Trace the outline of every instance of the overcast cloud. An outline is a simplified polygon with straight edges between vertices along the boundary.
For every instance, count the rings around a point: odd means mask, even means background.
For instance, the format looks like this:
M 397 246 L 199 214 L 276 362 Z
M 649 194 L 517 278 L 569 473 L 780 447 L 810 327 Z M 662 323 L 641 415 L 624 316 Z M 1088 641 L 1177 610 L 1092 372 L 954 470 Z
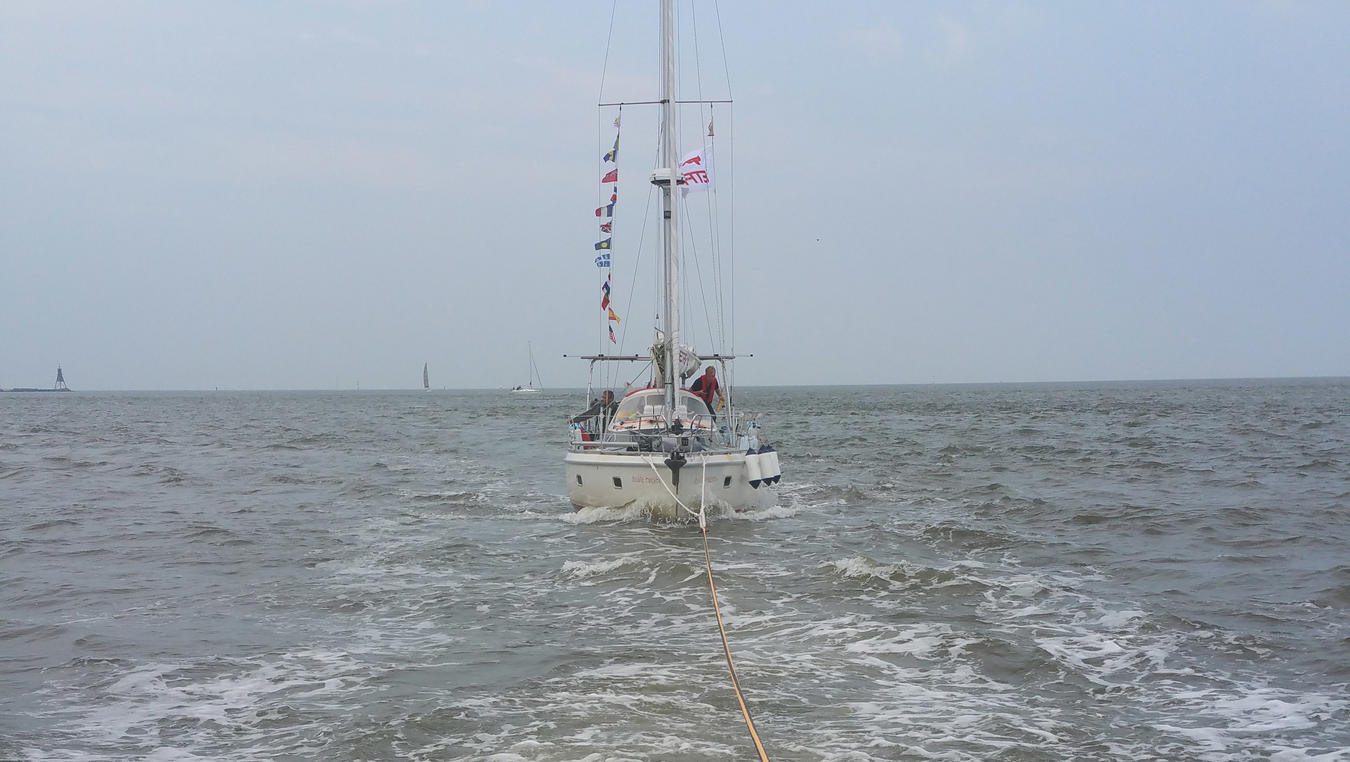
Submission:
M 697 3 L 698 14 L 721 14 L 735 102 L 738 349 L 757 355 L 739 367 L 739 382 L 757 385 L 1024 381 L 1350 375 L 1350 3 L 1282 2 L 781 3 Z M 0 387 L 49 385 L 59 362 L 75 389 L 413 388 L 426 361 L 435 387 L 502 387 L 525 382 L 527 342 L 532 342 L 546 386 L 581 386 L 586 369 L 561 354 L 594 351 L 596 109 L 612 5 L 604 2 L 235 2 L 7 0 L 0 4 Z M 628 98 L 653 96 L 654 55 L 635 52 L 654 41 L 654 4 L 622 2 L 615 29 L 639 34 L 611 51 L 605 89 Z

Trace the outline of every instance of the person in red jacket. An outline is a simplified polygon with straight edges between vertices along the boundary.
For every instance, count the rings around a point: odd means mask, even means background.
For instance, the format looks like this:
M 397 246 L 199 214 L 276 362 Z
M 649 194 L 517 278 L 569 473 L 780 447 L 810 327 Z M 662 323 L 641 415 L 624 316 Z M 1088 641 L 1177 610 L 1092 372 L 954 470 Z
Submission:
M 724 396 L 717 379 L 714 367 L 710 365 L 705 370 L 704 374 L 694 381 L 689 390 L 702 399 L 708 407 L 710 411 L 714 411 L 713 416 L 715 420 L 715 409 L 713 402 L 714 395 L 725 403 Z

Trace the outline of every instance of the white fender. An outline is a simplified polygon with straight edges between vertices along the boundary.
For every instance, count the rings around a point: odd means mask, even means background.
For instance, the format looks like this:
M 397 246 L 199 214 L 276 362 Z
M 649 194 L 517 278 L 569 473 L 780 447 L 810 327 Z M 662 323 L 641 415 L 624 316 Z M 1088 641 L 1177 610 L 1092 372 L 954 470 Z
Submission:
M 760 449 L 761 467 L 762 477 L 765 483 L 770 484 L 777 484 L 781 478 L 781 473 L 777 453 L 771 445 L 766 445 Z
M 748 481 L 752 488 L 757 489 L 763 480 L 761 464 L 761 457 L 755 450 L 751 449 L 746 452 L 745 461 Z

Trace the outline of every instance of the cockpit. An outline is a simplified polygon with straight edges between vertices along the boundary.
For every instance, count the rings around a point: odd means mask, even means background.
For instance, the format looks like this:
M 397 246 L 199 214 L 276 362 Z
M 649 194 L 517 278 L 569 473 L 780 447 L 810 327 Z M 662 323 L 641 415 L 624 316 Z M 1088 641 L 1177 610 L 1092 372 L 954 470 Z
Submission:
M 665 390 L 658 388 L 649 388 L 631 392 L 619 404 L 609 428 L 610 431 L 630 431 L 656 429 L 664 426 L 666 417 Z M 686 389 L 678 390 L 679 402 L 675 418 L 685 429 L 713 429 L 713 416 L 704 401 Z

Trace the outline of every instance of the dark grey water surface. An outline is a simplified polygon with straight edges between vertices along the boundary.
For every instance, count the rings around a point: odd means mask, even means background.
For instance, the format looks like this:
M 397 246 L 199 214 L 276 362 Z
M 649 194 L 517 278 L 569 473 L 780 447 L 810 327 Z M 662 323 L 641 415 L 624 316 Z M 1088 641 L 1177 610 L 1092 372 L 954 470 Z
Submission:
M 0 760 L 711 760 L 755 758 L 721 656 L 697 527 L 651 523 L 638 511 L 573 513 L 562 484 L 563 415 L 580 405 L 579 395 L 512 396 L 504 392 L 0 394 Z M 810 760 L 1350 760 L 1350 380 L 753 389 L 742 396 L 764 415 L 785 472 L 776 509 L 716 519 L 709 525 L 715 576 L 742 685 L 771 759 Z

